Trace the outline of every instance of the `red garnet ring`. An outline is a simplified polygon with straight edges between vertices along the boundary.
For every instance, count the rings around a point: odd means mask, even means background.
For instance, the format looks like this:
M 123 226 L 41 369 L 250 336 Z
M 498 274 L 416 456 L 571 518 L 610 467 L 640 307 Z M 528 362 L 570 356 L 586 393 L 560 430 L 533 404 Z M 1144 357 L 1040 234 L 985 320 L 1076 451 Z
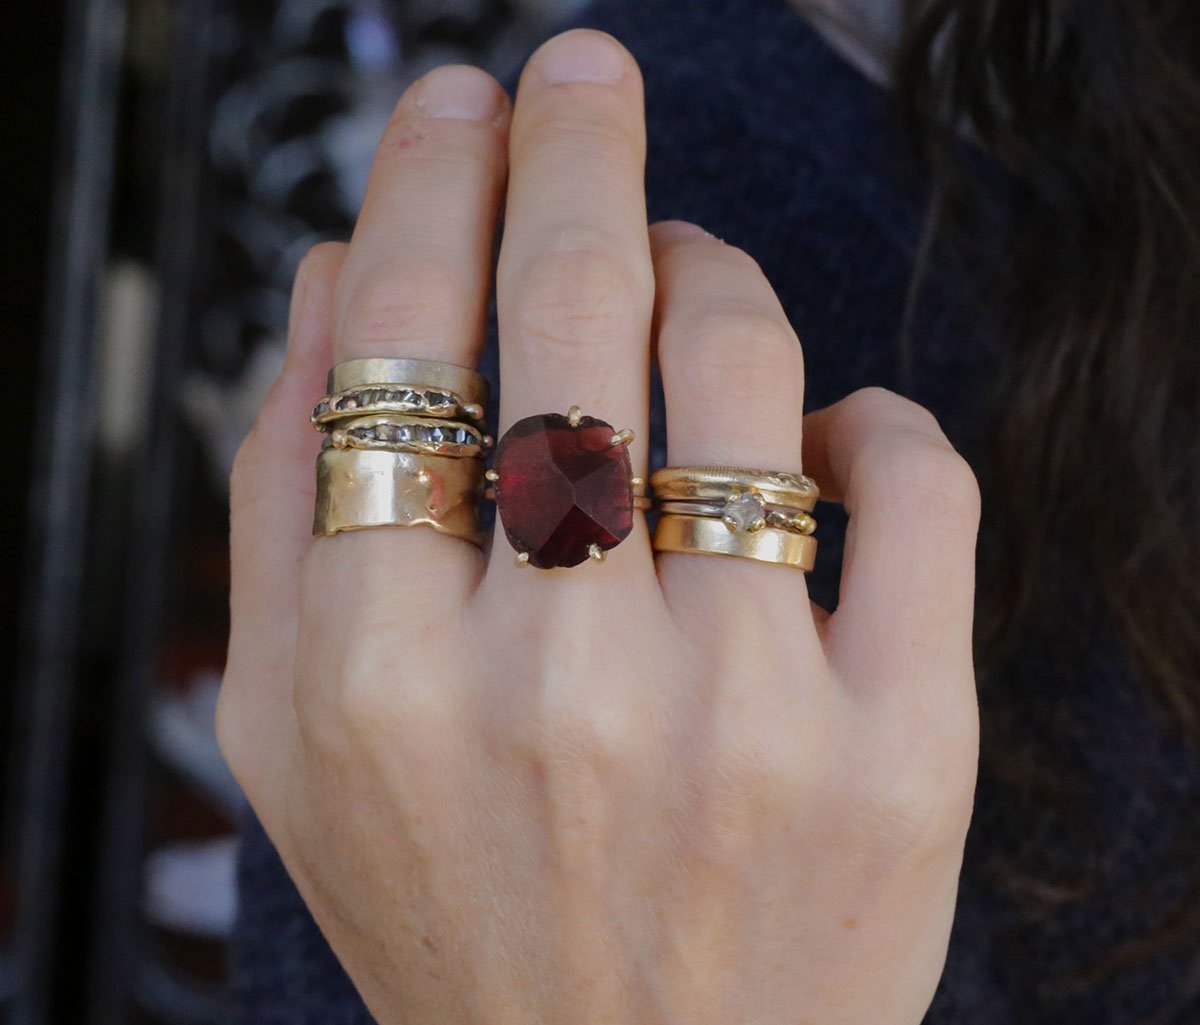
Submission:
M 494 496 L 507 539 L 518 554 L 518 564 L 544 568 L 571 567 L 592 559 L 600 561 L 632 531 L 634 508 L 645 508 L 645 500 L 634 493 L 644 487 L 644 481 L 633 477 L 628 447 L 634 438 L 632 431 L 616 431 L 609 423 L 583 414 L 577 406 L 565 414 L 532 415 L 517 422 L 503 435 L 496 448 L 495 467 L 486 474 L 494 484 Z

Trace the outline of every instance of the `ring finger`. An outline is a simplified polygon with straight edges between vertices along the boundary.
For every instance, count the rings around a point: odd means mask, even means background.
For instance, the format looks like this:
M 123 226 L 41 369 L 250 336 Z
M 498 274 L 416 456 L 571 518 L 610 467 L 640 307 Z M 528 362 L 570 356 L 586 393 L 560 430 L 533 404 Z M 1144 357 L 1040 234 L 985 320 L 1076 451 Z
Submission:
M 801 473 L 804 373 L 801 346 L 776 295 L 756 262 L 745 253 L 684 222 L 661 222 L 650 229 L 657 283 L 655 315 L 658 359 L 662 375 L 668 427 L 668 462 L 673 466 L 715 465 Z M 728 624 L 737 607 L 782 616 L 805 642 L 816 642 L 803 574 L 789 568 L 768 566 L 748 560 L 666 552 L 659 554 L 660 573 L 669 603 L 684 603 L 703 620 L 716 619 Z M 711 608 L 695 609 L 697 601 L 709 602 Z

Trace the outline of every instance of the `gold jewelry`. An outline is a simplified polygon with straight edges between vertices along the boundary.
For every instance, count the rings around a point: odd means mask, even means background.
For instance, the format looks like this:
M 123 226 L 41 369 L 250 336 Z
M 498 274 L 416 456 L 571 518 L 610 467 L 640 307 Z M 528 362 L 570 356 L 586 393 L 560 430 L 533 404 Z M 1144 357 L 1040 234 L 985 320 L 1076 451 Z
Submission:
M 727 556 L 795 567 L 807 572 L 813 568 L 818 543 L 813 536 L 767 526 L 754 531 L 732 531 L 719 519 L 708 516 L 668 514 L 660 516 L 653 539 L 654 551 Z
M 492 446 L 493 439 L 471 425 L 453 420 L 395 414 L 358 417 L 334 429 L 329 436 L 332 447 L 420 453 L 458 458 L 477 457 Z
M 441 533 L 479 543 L 477 509 L 483 474 L 483 461 L 404 452 L 328 447 L 320 452 L 317 461 L 317 480 L 313 535 L 330 535 L 343 531 L 389 526 L 428 526 Z
M 787 507 L 763 504 L 761 513 L 746 527 L 737 522 L 731 523 L 725 518 L 730 515 L 729 503 L 708 502 L 663 501 L 657 505 L 660 513 L 705 516 L 724 520 L 730 529 L 744 529 L 755 530 L 769 526 L 805 534 L 813 534 L 816 528 L 816 521 L 810 513 Z
M 328 375 L 327 393 L 334 395 L 369 386 L 379 386 L 394 390 L 409 388 L 435 390 L 465 401 L 468 406 L 473 404 L 481 407 L 486 404 L 488 391 L 487 380 L 476 371 L 462 366 L 432 360 L 365 358 L 344 361 L 333 366 Z
M 484 414 L 483 406 L 469 403 L 456 393 L 414 385 L 388 383 L 357 386 L 324 396 L 313 409 L 310 420 L 318 430 L 330 430 L 340 421 L 368 415 L 387 414 L 418 415 L 431 417 L 480 421 Z
M 726 502 L 748 492 L 758 495 L 769 504 L 811 513 L 819 497 L 819 489 L 814 481 L 806 476 L 788 473 L 730 467 L 666 467 L 655 472 L 650 479 L 656 498 L 661 501 L 679 501 Z

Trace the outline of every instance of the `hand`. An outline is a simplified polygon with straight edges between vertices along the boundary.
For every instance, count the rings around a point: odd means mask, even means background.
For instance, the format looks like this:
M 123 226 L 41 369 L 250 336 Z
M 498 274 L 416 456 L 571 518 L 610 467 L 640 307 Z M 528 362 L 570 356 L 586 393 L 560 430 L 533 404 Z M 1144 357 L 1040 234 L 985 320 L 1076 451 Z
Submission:
M 226 755 L 315 917 L 376 1018 L 385 1025 L 580 1025 L 587 1022 L 790 1025 L 917 1025 L 942 971 L 974 785 L 978 741 L 970 635 L 978 488 L 928 412 L 881 389 L 861 392 L 802 421 L 802 350 L 777 299 L 752 258 L 685 223 L 647 225 L 642 181 L 645 146 L 640 75 L 630 55 L 604 34 L 575 30 L 546 43 L 525 67 L 514 108 L 489 76 L 464 66 L 436 69 L 407 91 L 383 137 L 352 243 L 317 247 L 296 276 L 287 364 L 237 462 L 232 481 L 233 630 L 217 725 Z M 652 552 L 643 516 L 605 564 L 554 571 L 517 568 L 501 533 L 490 554 L 425 528 L 371 530 L 311 540 L 315 435 L 305 419 L 331 362 L 369 354 L 471 363 L 484 337 L 494 226 L 505 199 L 505 228 L 496 277 L 504 386 L 499 427 L 574 404 L 644 438 L 652 335 L 665 384 L 671 464 L 718 464 L 809 472 L 852 517 L 838 609 L 831 615 L 810 604 L 802 572 L 734 559 Z M 644 473 L 645 443 L 633 443 L 634 473 Z

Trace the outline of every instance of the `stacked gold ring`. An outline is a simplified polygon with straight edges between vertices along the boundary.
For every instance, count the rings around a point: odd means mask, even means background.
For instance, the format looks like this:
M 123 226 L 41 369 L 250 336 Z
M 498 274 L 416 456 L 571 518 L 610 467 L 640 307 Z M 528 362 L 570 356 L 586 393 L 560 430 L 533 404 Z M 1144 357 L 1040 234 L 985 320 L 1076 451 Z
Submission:
M 817 542 L 813 535 L 817 524 L 811 514 L 819 498 L 819 488 L 811 478 L 791 473 L 730 467 L 670 467 L 657 471 L 650 479 L 660 515 L 653 541 L 655 551 L 729 556 L 795 567 L 807 572 L 814 566 Z
M 334 366 L 328 374 L 327 393 L 316 405 L 310 417 L 315 428 L 328 436 L 317 460 L 317 487 L 313 531 L 316 536 L 383 526 L 428 526 L 441 533 L 478 542 L 478 510 L 484 474 L 483 456 L 493 442 L 480 426 L 487 397 L 486 379 L 469 368 L 422 359 L 372 359 L 347 360 Z

